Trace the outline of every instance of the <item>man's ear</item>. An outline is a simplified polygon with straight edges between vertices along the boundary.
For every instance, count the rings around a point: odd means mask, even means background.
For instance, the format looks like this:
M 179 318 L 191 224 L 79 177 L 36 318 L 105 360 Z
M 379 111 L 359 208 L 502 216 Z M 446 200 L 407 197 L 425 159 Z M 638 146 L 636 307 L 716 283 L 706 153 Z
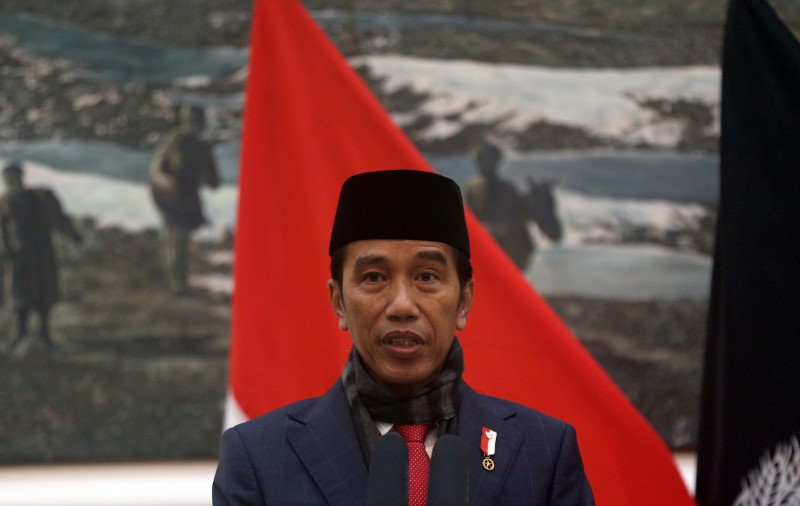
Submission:
M 474 294 L 474 280 L 471 279 L 463 288 L 459 305 L 456 326 L 457 330 L 464 330 L 466 326 L 467 316 L 472 306 Z
M 332 279 L 328 281 L 329 294 L 330 300 L 334 311 L 337 317 L 340 330 L 344 331 L 348 330 L 342 292 L 340 284 Z

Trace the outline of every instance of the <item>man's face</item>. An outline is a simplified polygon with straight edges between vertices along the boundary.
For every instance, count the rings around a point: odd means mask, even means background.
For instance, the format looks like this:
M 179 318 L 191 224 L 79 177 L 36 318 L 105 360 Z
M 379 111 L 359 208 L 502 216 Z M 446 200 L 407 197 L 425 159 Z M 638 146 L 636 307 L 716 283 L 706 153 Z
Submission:
M 467 314 L 471 306 L 474 287 L 473 280 L 460 289 L 453 248 L 440 242 L 408 240 L 365 240 L 347 244 L 344 256 L 342 286 L 333 280 L 329 281 L 330 296 L 341 330 L 349 330 L 355 346 L 374 379 L 398 394 L 407 394 L 427 384 L 437 375 L 453 341 L 454 332 L 465 328 Z

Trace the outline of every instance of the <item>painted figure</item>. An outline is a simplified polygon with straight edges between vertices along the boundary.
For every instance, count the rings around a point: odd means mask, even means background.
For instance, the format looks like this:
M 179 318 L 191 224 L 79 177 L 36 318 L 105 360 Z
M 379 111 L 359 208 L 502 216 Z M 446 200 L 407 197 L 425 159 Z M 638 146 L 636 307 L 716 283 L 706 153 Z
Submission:
M 518 267 L 523 271 L 527 268 L 536 249 L 536 245 L 528 227 L 529 222 L 534 222 L 546 237 L 554 241 L 560 240 L 562 235 L 561 225 L 556 212 L 556 203 L 551 184 L 528 178 L 528 193 L 523 194 L 509 182 L 502 180 L 499 176 L 499 168 L 502 157 L 500 149 L 492 144 L 484 143 L 476 150 L 475 159 L 479 169 L 479 174 L 469 181 L 465 189 L 465 200 L 467 205 Z
M 203 184 L 215 189 L 219 184 L 219 177 L 211 146 L 199 136 L 205 128 L 205 116 L 202 109 L 186 106 L 180 109 L 180 126 L 166 137 L 157 149 L 149 168 L 150 186 L 154 202 L 164 221 L 161 240 L 161 256 L 166 278 L 170 289 L 177 294 L 188 293 L 189 249 L 190 233 L 208 222 L 203 212 L 199 191 Z
M 42 188 L 27 188 L 23 181 L 23 170 L 20 164 L 13 163 L 2 170 L 6 191 L 0 198 L 0 226 L 2 230 L 3 288 L 4 301 L 10 302 L 17 316 L 16 334 L 11 344 L 12 351 L 27 337 L 30 311 L 37 313 L 39 320 L 39 337 L 47 347 L 53 347 L 49 326 L 49 312 L 59 299 L 58 273 L 57 262 L 52 240 L 52 233 L 57 232 L 77 242 L 81 242 L 81 237 L 62 210 L 59 200 L 51 190 Z

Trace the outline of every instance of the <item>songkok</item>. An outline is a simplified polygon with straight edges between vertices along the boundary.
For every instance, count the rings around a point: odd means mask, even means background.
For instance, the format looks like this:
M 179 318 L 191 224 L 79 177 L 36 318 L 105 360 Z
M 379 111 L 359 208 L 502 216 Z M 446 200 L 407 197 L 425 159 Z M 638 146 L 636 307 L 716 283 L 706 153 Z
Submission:
M 458 249 L 469 258 L 470 248 L 462 198 L 458 185 L 452 179 L 430 172 L 407 170 L 392 170 L 363 173 L 355 175 L 346 180 L 341 189 L 329 247 L 329 254 L 354 241 L 373 239 L 406 240 L 425 240 L 446 243 Z

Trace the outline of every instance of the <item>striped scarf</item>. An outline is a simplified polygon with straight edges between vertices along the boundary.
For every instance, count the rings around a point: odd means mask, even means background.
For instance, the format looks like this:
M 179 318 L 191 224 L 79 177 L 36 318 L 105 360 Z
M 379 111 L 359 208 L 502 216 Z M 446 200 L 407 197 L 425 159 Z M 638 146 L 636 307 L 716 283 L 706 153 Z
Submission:
M 381 435 L 376 426 L 376 421 L 398 424 L 416 424 L 427 423 L 438 424 L 439 435 L 456 433 L 456 415 L 459 403 L 458 385 L 464 368 L 463 352 L 458 339 L 454 338 L 441 372 L 431 383 L 407 396 L 400 396 L 392 393 L 374 381 L 365 368 L 359 355 L 353 347 L 341 377 L 364 456 L 368 466 L 371 460 L 372 448 Z

